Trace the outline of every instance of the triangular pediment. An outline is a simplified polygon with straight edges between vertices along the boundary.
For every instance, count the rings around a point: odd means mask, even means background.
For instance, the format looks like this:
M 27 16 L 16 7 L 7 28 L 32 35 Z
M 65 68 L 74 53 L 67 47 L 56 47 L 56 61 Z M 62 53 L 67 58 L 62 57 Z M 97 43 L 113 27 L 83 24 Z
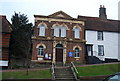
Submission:
M 49 16 L 49 17 L 60 18 L 69 18 L 67 19 L 73 18 L 67 14 L 66 13 L 62 11 L 59 11 L 54 13 L 50 15 Z

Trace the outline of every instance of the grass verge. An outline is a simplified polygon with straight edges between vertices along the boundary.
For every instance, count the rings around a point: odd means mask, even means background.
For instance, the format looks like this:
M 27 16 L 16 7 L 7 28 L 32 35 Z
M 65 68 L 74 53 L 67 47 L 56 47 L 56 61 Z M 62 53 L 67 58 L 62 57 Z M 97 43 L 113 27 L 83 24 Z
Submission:
M 26 75 L 26 71 L 10 72 L 3 72 L 2 75 L 2 79 L 8 79 L 12 78 L 19 79 L 26 79 L 30 78 L 28 79 L 33 78 L 51 78 L 52 75 L 51 74 L 50 70 L 31 70 L 33 71 L 29 71 L 28 75 Z
M 120 64 L 105 64 L 103 65 L 97 65 L 89 66 L 77 67 L 78 73 L 79 71 L 79 76 L 91 76 L 104 75 L 108 75 L 118 72 L 120 72 L 119 67 L 120 69 Z

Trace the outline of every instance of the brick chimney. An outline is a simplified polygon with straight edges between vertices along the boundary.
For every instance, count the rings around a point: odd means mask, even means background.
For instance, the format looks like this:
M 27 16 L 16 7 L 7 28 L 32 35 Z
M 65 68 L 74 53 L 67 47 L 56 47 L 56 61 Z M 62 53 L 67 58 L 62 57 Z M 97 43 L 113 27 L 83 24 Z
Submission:
M 100 5 L 99 12 L 99 18 L 102 19 L 107 19 L 106 11 L 106 7 L 105 9 L 104 5 Z

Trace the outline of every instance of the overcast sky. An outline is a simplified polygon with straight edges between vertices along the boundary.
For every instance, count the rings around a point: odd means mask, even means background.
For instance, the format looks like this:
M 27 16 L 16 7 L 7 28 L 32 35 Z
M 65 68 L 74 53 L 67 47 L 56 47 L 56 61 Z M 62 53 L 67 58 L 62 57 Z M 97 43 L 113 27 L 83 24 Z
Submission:
M 23 13 L 28 16 L 30 22 L 34 23 L 34 16 L 33 16 L 34 14 L 39 15 L 46 15 L 46 16 L 58 11 L 62 10 L 63 11 L 69 15 L 75 18 L 77 18 L 78 15 L 87 16 L 98 17 L 99 15 L 99 9 L 100 5 L 105 5 L 106 9 L 107 17 L 109 19 L 113 19 L 117 20 L 118 18 L 118 3 L 120 0 L 0 0 L 0 15 L 6 15 L 8 20 L 11 22 L 11 18 L 14 13 L 15 12 L 19 12 Z

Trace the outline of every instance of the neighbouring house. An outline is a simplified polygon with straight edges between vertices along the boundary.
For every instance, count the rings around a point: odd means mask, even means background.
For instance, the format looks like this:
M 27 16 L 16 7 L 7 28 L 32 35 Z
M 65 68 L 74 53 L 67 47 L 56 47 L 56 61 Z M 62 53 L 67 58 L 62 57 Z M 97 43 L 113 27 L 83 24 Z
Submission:
M 10 22 L 6 19 L 6 16 L 0 15 L 0 19 L 1 25 L 0 25 L 2 29 L 1 33 L 0 31 L 0 37 L 1 35 L 2 39 L 0 42 L 0 51 L 1 55 L 0 60 L 0 67 L 7 68 L 8 67 L 9 57 L 9 46 L 11 34 L 11 26 Z
M 75 61 L 84 62 L 85 60 L 85 43 L 84 26 L 85 25 L 84 21 L 79 19 L 73 18 L 64 12 L 63 11 L 59 11 L 57 12 L 47 16 L 39 15 L 34 15 L 35 19 L 35 21 L 34 36 L 32 38 L 33 43 L 32 56 L 32 61 L 37 62 L 52 62 L 50 63 L 62 62 L 64 65 L 67 62 Z
M 85 40 L 87 41 L 86 44 L 86 59 L 88 63 L 94 63 L 107 62 L 111 62 L 120 61 L 120 53 L 118 51 L 120 50 L 119 47 L 119 39 L 120 31 L 118 27 L 119 27 L 120 22 L 119 20 L 115 20 L 107 19 L 106 10 L 106 8 L 105 7 L 101 5 L 99 11 L 99 17 L 94 17 L 80 16 L 79 14 L 78 19 L 84 19 L 85 21 Z

